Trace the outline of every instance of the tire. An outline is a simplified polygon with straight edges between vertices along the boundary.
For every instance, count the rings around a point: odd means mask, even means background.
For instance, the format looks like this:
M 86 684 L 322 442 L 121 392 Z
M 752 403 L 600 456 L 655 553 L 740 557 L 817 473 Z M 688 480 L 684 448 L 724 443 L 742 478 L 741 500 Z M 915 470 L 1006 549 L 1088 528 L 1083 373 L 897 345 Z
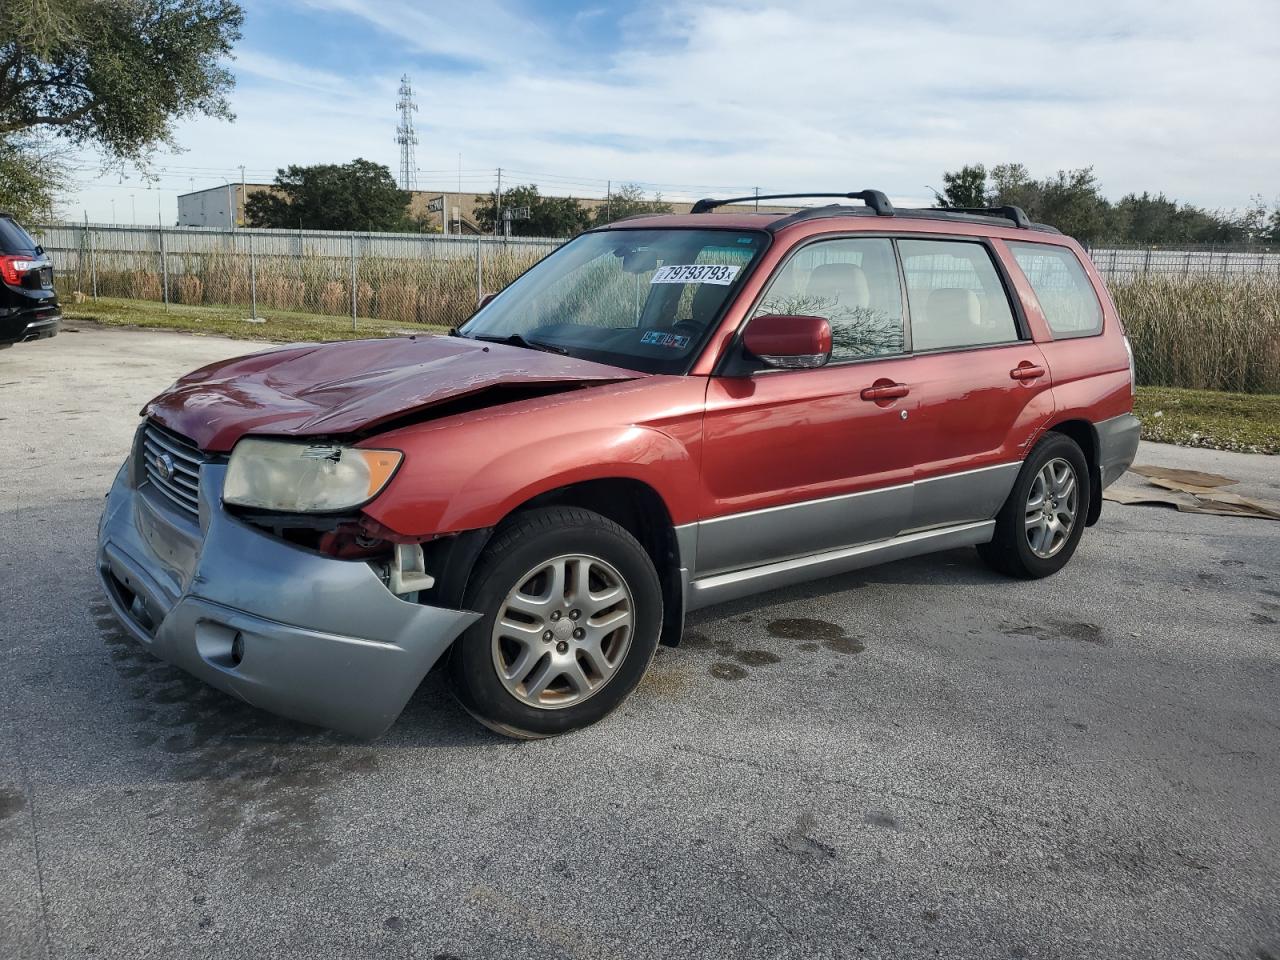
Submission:
M 449 665 L 453 693 L 467 711 L 493 731 L 522 740 L 565 734 L 596 723 L 619 706 L 638 684 L 657 650 L 663 616 L 662 590 L 654 565 L 643 547 L 624 528 L 599 514 L 575 507 L 547 507 L 522 512 L 500 527 L 481 555 L 465 593 L 465 607 L 483 614 L 452 646 Z
M 1061 433 L 1049 432 L 1034 448 L 1025 461 L 1007 501 L 997 515 L 993 540 L 977 548 L 983 560 L 996 571 L 1016 578 L 1039 579 L 1056 573 L 1072 558 L 1085 527 L 1091 493 L 1091 478 L 1086 458 L 1074 440 Z M 1066 482 L 1069 467 L 1071 485 L 1068 491 Z

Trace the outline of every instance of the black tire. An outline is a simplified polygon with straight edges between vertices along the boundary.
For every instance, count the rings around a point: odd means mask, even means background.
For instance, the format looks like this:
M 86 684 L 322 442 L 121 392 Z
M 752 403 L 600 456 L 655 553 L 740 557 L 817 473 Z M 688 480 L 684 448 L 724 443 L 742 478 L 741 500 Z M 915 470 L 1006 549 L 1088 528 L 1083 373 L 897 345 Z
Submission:
M 500 527 L 481 555 L 465 593 L 465 608 L 482 613 L 481 618 L 459 637 L 452 648 L 448 667 L 454 696 L 477 720 L 496 732 L 519 739 L 535 739 L 567 733 L 596 723 L 619 706 L 638 684 L 657 650 L 663 617 L 662 589 L 654 565 L 643 547 L 620 525 L 594 512 L 574 507 L 549 507 L 523 511 Z M 495 663 L 494 626 L 510 592 L 520 585 L 520 579 L 536 566 L 568 554 L 584 554 L 602 559 L 620 575 L 633 600 L 629 644 L 606 682 L 580 702 L 548 709 L 530 705 L 506 688 Z
M 1062 569 L 1074 554 L 1085 526 L 1091 492 L 1091 478 L 1086 458 L 1076 442 L 1064 434 L 1051 432 L 1038 442 L 1025 461 L 1009 497 L 997 515 L 995 533 L 991 542 L 977 546 L 980 556 L 992 569 L 1009 576 L 1024 579 L 1037 579 L 1049 576 Z M 1039 556 L 1033 549 L 1027 531 L 1028 501 L 1038 477 L 1045 466 L 1055 461 L 1065 461 L 1074 469 L 1076 489 L 1076 505 L 1074 521 L 1065 540 L 1051 557 Z

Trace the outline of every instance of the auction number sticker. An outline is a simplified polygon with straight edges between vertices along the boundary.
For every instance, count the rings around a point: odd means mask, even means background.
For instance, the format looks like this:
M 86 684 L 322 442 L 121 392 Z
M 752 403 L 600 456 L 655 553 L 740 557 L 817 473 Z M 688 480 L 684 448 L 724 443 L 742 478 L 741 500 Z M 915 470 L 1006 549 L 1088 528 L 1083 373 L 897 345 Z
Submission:
M 674 283 L 698 283 L 720 285 L 728 285 L 732 283 L 740 269 L 738 265 L 696 264 L 692 265 L 667 265 L 658 269 L 651 280 L 651 284 Z
M 641 343 L 646 344 L 678 349 L 683 349 L 687 347 L 690 341 L 688 336 L 672 334 L 656 330 L 651 330 L 644 333 L 641 338 Z

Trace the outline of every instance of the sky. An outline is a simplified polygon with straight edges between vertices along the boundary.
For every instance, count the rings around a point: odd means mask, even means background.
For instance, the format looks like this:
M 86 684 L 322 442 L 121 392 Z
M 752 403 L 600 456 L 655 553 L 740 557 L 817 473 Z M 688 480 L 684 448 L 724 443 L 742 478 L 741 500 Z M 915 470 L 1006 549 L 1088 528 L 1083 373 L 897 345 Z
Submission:
M 488 192 L 501 166 L 505 183 L 537 183 L 545 193 L 603 197 L 608 182 L 637 182 L 670 198 L 799 191 L 883 190 L 901 204 L 924 204 L 945 171 L 969 162 L 1023 162 L 1036 177 L 1091 164 L 1107 197 L 1148 189 L 1213 209 L 1241 208 L 1257 193 L 1269 204 L 1280 198 L 1280 0 L 877 0 L 665 0 L 657 4 L 552 0 L 242 0 L 247 18 L 234 60 L 233 123 L 198 117 L 176 125 L 181 152 L 156 153 L 151 183 L 134 173 L 102 175 L 92 156 L 80 160 L 79 190 L 63 204 L 63 215 L 103 222 L 175 222 L 177 194 L 239 178 L 268 182 L 282 165 L 371 159 L 398 171 L 396 92 L 402 74 L 410 75 L 418 103 L 416 160 L 420 188 Z

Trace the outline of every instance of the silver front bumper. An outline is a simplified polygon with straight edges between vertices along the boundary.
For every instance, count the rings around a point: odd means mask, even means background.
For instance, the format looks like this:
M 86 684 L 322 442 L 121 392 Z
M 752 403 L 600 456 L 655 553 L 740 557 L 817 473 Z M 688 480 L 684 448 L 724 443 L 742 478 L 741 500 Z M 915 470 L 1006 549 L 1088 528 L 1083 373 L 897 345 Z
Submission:
M 331 559 L 287 544 L 232 517 L 220 506 L 224 464 L 201 466 L 199 524 L 142 484 L 134 487 L 130 460 L 121 470 L 108 497 L 99 530 L 98 567 L 103 586 L 118 618 L 134 637 L 157 656 L 252 705 L 291 718 L 363 737 L 377 737 L 395 720 L 422 679 L 458 635 L 480 615 L 407 602 L 392 594 L 366 562 Z M 237 663 L 232 646 L 242 652 Z

